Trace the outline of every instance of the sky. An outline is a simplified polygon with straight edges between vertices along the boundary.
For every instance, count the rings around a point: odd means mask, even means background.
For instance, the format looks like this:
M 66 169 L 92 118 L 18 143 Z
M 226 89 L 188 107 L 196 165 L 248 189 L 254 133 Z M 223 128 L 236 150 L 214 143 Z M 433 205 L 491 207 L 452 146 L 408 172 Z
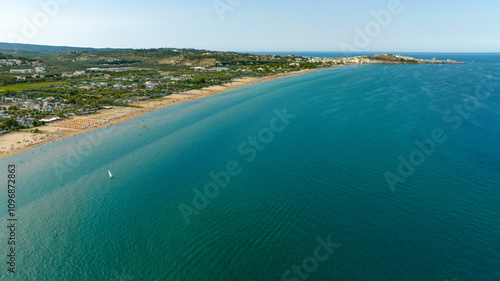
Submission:
M 123 0 L 1 0 L 0 42 L 39 44 L 60 46 L 130 48 L 160 48 L 164 47 L 187 48 L 228 51 L 322 51 L 471 52 L 500 52 L 500 0 L 473 1 L 469 0 L 314 0 L 307 1 L 289 0 L 284 1 L 262 0 L 145 0 L 139 1 Z

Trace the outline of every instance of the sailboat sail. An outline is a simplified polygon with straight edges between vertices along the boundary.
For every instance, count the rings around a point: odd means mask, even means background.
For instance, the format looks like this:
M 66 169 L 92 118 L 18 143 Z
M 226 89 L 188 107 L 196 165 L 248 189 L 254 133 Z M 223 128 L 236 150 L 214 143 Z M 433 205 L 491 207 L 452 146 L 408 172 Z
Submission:
M 114 177 L 113 176 L 109 170 L 108 169 L 109 177 L 110 178 Z

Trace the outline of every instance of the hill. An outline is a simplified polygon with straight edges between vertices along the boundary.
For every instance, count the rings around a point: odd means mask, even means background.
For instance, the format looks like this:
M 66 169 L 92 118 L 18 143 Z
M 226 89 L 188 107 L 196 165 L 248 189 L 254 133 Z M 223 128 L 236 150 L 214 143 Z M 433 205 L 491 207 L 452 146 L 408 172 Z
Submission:
M 41 62 L 49 73 L 60 73 L 86 70 L 90 68 L 103 68 L 130 67 L 166 71 L 189 69 L 193 67 L 257 67 L 265 65 L 278 68 L 288 68 L 289 63 L 296 62 L 296 58 L 276 56 L 268 56 L 227 52 L 217 52 L 205 50 L 164 48 L 148 49 L 103 49 L 79 47 L 53 46 L 26 44 L 0 43 L 0 51 L 6 58 L 9 54 L 13 58 L 21 58 L 26 61 L 31 60 Z M 8 73 L 11 69 L 21 68 L 25 66 L 20 64 L 0 68 L 0 73 Z M 300 61 L 305 62 L 303 57 Z
M 121 50 L 131 50 L 129 49 L 120 49 L 106 48 L 102 49 L 94 48 L 79 47 L 59 46 L 40 45 L 30 44 L 10 43 L 6 43 L 0 42 L 0 50 L 5 53 L 14 54 L 24 54 L 28 53 L 39 54 L 62 54 L 74 51 L 93 51 L 98 50 L 102 51 Z

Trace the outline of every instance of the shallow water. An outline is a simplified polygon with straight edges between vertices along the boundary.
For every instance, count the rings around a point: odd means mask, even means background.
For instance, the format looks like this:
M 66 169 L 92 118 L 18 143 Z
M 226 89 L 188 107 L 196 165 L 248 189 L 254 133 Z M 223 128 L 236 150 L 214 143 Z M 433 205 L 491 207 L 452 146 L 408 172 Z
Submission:
M 111 127 L 50 144 L 0 160 L 0 168 L 6 171 L 8 163 L 17 165 L 16 280 L 283 280 L 325 280 L 500 280 L 500 110 L 500 56 L 458 55 L 450 58 L 470 62 L 465 65 L 353 66 L 327 70 L 262 83 L 162 109 Z M 311 261 L 320 240 L 326 241 L 328 236 L 337 246 L 325 261 Z M 428 156 L 414 141 L 425 142 L 437 128 L 444 134 Z M 398 171 L 399 155 L 409 161 L 411 154 L 418 165 L 410 176 L 402 177 Z M 384 175 L 388 171 L 404 180 L 390 187 Z M 7 231 L 4 227 L 1 233 L 4 257 L 8 254 Z M 222 186 L 210 185 L 203 196 L 204 188 L 213 181 L 211 172 L 222 180 Z M 5 207 L 7 190 L 5 183 L 0 201 Z M 464 105 L 464 115 L 456 113 L 455 106 Z M 8 268 L 5 262 L 0 276 L 4 279 Z M 7 172 L 0 174 L 0 181 L 7 183 Z M 293 273 L 295 265 L 299 266 L 301 273 Z M 2 219 L 6 224 L 8 216 L 5 211 Z M 108 169 L 115 176 L 108 179 Z

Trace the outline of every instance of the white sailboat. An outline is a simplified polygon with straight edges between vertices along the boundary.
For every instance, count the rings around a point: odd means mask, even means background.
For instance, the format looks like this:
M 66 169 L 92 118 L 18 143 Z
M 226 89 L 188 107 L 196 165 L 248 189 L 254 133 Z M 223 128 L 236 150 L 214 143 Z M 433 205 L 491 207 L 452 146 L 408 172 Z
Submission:
M 112 177 L 113 179 L 113 176 L 109 170 L 108 171 L 110 180 Z

